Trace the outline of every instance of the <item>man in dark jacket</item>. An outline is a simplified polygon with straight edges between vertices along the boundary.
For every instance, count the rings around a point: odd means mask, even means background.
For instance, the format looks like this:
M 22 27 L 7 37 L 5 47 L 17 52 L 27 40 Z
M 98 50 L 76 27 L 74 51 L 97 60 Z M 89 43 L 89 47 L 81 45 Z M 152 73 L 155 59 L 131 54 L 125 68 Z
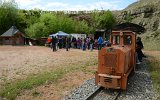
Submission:
M 136 51 L 138 55 L 138 59 L 141 63 L 142 61 L 142 57 L 146 57 L 145 56 L 142 51 L 142 50 L 144 47 L 140 37 L 137 37 L 136 43 L 137 47 L 136 46 Z
M 90 46 L 90 50 L 93 51 L 93 47 L 94 41 L 92 37 L 91 38 L 89 42 Z
M 57 39 L 56 38 L 52 36 L 52 44 L 53 52 L 56 51 L 56 47 Z

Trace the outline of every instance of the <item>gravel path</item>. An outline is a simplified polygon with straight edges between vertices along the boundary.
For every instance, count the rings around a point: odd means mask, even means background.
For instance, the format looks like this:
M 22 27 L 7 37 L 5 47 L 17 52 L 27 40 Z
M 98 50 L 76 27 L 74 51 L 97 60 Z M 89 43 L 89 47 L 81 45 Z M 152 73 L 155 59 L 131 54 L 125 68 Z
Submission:
M 95 79 L 91 78 L 93 79 L 90 79 L 86 81 L 78 88 L 74 90 L 67 96 L 62 100 L 85 100 L 98 89 L 101 87 L 95 85 Z
M 157 100 L 158 95 L 157 94 L 154 90 L 153 87 L 150 75 L 148 71 L 148 68 L 145 62 L 145 60 L 141 65 L 137 66 L 135 73 L 132 77 L 129 78 L 128 83 L 127 90 L 125 91 L 121 91 L 120 95 L 116 98 L 119 92 L 118 90 L 114 90 L 106 89 L 103 90 L 94 97 L 93 100 L 114 100 L 115 98 L 118 100 Z M 89 93 L 91 93 L 97 88 L 94 83 L 94 79 L 89 79 L 91 80 L 88 80 L 77 89 L 71 92 L 72 93 L 63 100 L 85 100 Z
M 153 88 L 152 81 L 150 75 L 148 71 L 148 68 L 145 62 L 142 62 L 144 63 L 140 63 L 142 64 L 136 67 L 136 71 L 134 75 L 135 76 L 130 77 L 130 79 L 128 81 L 128 85 L 127 90 L 122 92 L 120 98 L 119 96 L 118 100 L 157 100 L 158 95 L 157 94 L 154 90 Z

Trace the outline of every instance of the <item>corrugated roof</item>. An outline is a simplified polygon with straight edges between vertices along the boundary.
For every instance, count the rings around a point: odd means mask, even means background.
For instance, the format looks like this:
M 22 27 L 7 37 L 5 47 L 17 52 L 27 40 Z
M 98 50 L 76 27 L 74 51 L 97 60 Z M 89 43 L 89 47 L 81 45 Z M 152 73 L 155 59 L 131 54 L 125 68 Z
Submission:
M 17 26 L 12 26 L 11 28 L 1 35 L 2 36 L 12 36 L 18 32 L 21 32 L 15 27 Z
M 138 32 L 139 34 L 139 32 L 143 33 L 145 30 L 145 28 L 139 25 L 132 23 L 126 22 L 128 23 L 123 23 L 115 26 L 111 29 L 114 30 L 130 30 L 134 32 Z

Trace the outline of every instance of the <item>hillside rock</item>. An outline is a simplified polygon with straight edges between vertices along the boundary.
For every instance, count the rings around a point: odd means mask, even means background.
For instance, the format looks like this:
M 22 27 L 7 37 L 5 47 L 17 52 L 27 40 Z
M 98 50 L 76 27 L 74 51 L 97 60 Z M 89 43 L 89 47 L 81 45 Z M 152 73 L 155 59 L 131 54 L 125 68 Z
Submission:
M 118 11 L 113 11 L 113 13 L 115 16 L 119 24 L 120 23 L 128 21 L 138 24 L 146 28 L 147 31 L 157 31 L 155 30 L 160 29 L 160 8 L 159 3 L 160 5 L 160 0 L 140 0 L 130 5 L 126 8 L 124 10 Z

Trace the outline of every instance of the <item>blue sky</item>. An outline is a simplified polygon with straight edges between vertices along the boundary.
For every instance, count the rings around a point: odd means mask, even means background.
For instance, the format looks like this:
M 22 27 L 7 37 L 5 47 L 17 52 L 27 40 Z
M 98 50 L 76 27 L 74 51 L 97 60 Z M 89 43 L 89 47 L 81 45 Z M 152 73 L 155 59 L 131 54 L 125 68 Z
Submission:
M 28 9 L 26 10 L 37 8 L 37 9 L 46 10 L 56 11 L 59 10 L 69 10 L 73 11 L 86 10 L 95 10 L 93 9 L 100 10 L 109 10 L 107 9 L 112 10 L 121 10 L 128 6 L 130 4 L 137 1 L 138 0 L 14 0 L 18 3 L 18 7 L 21 9 Z

